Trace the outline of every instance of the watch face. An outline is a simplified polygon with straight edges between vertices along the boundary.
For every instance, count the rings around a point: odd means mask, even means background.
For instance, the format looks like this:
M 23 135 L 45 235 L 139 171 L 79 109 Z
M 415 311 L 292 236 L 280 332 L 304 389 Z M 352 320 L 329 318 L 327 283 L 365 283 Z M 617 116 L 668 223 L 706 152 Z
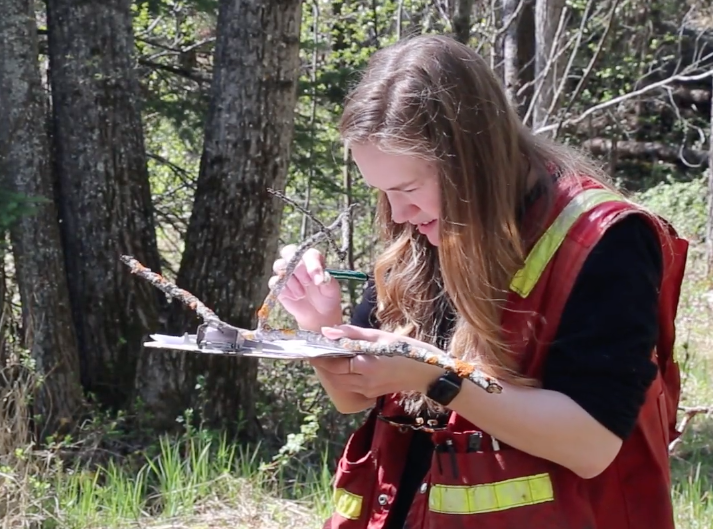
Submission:
M 462 384 L 462 379 L 453 373 L 447 373 L 435 381 L 429 389 L 427 397 L 436 402 L 442 405 L 446 405 L 450 403 L 460 391 Z M 455 375 L 456 379 L 455 380 L 449 375 Z

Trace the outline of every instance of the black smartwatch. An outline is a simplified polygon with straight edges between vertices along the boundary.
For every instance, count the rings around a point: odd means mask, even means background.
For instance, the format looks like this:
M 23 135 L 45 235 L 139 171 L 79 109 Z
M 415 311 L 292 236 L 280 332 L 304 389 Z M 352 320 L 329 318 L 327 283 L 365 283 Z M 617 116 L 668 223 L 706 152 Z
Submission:
M 448 371 L 442 375 L 429 386 L 426 396 L 430 399 L 443 406 L 447 406 L 458 394 L 460 392 L 463 380 L 462 378 L 452 371 Z

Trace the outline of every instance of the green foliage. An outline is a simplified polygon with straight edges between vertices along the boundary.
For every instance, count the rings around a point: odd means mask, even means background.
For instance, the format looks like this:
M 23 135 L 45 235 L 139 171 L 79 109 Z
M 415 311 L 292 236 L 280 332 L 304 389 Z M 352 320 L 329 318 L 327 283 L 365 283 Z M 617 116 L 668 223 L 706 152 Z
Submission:
M 35 213 L 39 205 L 47 201 L 42 197 L 32 197 L 0 188 L 0 234 L 4 233 L 17 221 L 22 217 L 27 215 L 31 215 Z
M 330 510 L 330 481 L 336 456 L 362 416 L 343 416 L 335 411 L 309 366 L 301 363 L 260 362 L 257 416 L 265 438 L 257 447 L 247 447 L 191 425 L 197 412 L 188 409 L 178 421 L 185 423 L 185 434 L 128 450 L 126 418 L 94 415 L 90 425 L 110 447 L 122 446 L 121 458 L 102 460 L 99 465 L 76 464 L 29 473 L 26 483 L 41 509 L 32 513 L 43 518 L 46 527 L 114 527 L 141 519 L 191 518 L 199 511 L 245 503 L 274 505 L 270 520 L 282 520 L 277 526 L 298 527 L 294 519 L 286 519 L 273 495 L 304 500 L 310 509 L 300 513 L 317 528 Z M 352 164 L 346 179 L 344 155 L 337 128 L 344 98 L 374 51 L 397 40 L 395 18 L 400 2 L 389 0 L 378 3 L 317 0 L 303 6 L 298 99 L 287 192 L 328 224 L 349 199 L 364 206 L 354 225 L 354 267 L 368 270 L 377 252 L 373 227 L 374 193 L 364 185 Z M 139 0 L 133 3 L 137 66 L 140 75 L 146 145 L 160 248 L 165 272 L 172 278 L 179 262 L 201 156 L 204 119 L 208 102 L 217 0 Z M 674 29 L 662 28 L 661 19 L 679 20 L 684 12 L 678 2 L 619 2 L 611 35 L 580 96 L 567 111 L 571 116 L 635 89 L 669 65 L 679 41 Z M 621 182 L 640 182 L 635 199 L 671 220 L 683 235 L 698 243 L 704 238 L 706 185 L 703 176 L 692 181 L 680 170 L 653 161 L 619 160 L 615 176 Z M 638 112 L 638 105 L 627 104 L 596 116 L 578 130 L 565 130 L 564 140 L 576 144 L 591 137 L 662 141 L 673 145 L 686 144 L 697 127 L 706 130 L 705 115 L 681 119 L 672 113 Z M 678 524 L 685 529 L 713 526 L 713 510 L 707 492 L 711 485 L 713 462 L 707 450 L 711 422 L 704 422 L 682 446 L 684 456 L 673 461 Z M 703 345 L 682 332 L 687 397 L 702 403 L 713 399 Z M 563 90 L 563 102 L 567 101 L 596 51 L 598 38 L 606 32 L 606 2 L 584 26 L 584 40 Z M 404 11 L 402 33 L 450 31 L 450 24 L 436 6 L 423 0 L 401 2 Z M 291 206 L 285 207 L 280 237 L 283 244 L 297 242 L 316 228 Z M 32 208 L 17 197 L 0 194 L 0 231 Z M 588 3 L 584 0 L 568 0 L 573 15 L 563 38 L 572 43 Z M 490 15 L 479 5 L 473 33 L 492 31 Z M 344 284 L 345 316 L 360 292 Z M 694 293 L 688 293 L 683 305 L 704 313 Z M 55 440 L 57 449 L 66 449 L 72 439 Z M 20 451 L 15 458 L 27 462 L 29 452 Z M 477 35 L 478 44 L 488 49 L 487 38 Z M 328 252 L 329 265 L 342 265 Z M 5 476 L 17 467 L 0 468 Z M 689 288 L 702 291 L 702 282 Z M 693 315 L 684 309 L 683 319 Z
M 662 182 L 649 189 L 634 195 L 634 199 L 667 219 L 685 237 L 694 242 L 703 242 L 705 238 L 707 211 L 707 176 L 702 176 L 690 182 Z

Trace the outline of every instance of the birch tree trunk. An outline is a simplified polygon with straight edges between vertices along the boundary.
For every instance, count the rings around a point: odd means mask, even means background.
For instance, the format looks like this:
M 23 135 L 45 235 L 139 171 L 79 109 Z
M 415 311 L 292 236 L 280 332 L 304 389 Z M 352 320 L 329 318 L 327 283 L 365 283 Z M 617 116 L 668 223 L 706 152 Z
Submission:
M 503 37 L 503 80 L 509 99 L 522 116 L 526 110 L 533 94 L 535 44 L 534 9 L 534 0 L 502 0 L 502 12 L 503 24 L 507 24 Z
M 77 418 L 83 401 L 79 373 L 79 363 L 76 338 L 72 320 L 56 209 L 53 196 L 44 99 L 38 62 L 38 44 L 33 2 L 29 0 L 0 0 L 0 137 L 0 183 L 17 193 L 42 200 L 31 214 L 22 215 L 10 230 L 13 252 L 23 311 L 24 346 L 29 349 L 39 375 L 44 378 L 35 401 L 35 413 L 39 416 L 40 440 L 49 434 L 67 431 Z
M 60 214 L 72 306 L 79 344 L 83 385 L 106 405 L 123 406 L 131 395 L 138 357 L 147 332 L 157 330 L 157 309 L 162 296 L 152 286 L 131 276 L 118 258 L 121 253 L 131 254 L 158 272 L 159 263 L 138 99 L 138 84 L 132 57 L 134 49 L 130 0 L 106 0 L 102 2 L 80 2 L 72 0 L 48 0 L 48 38 Z
M 192 214 L 186 236 L 185 249 L 176 283 L 199 297 L 225 321 L 243 327 L 255 327 L 257 309 L 267 293 L 267 283 L 276 254 L 282 205 L 268 193 L 267 188 L 284 189 L 293 135 L 293 119 L 299 70 L 300 0 L 220 0 L 211 101 L 206 123 L 204 146 Z M 201 407 L 203 420 L 234 431 L 240 418 L 250 434 L 253 426 L 257 365 L 254 359 L 161 351 L 145 356 L 141 397 L 153 410 L 160 410 L 157 417 L 169 425 L 183 409 Z M 175 305 L 170 320 L 173 332 L 194 331 L 199 321 L 181 305 Z M 195 387 L 203 379 L 206 399 L 201 401 Z
M 503 24 L 507 25 L 504 32 L 503 39 L 503 81 L 505 89 L 511 104 L 516 108 L 518 103 L 517 91 L 520 83 L 519 78 L 518 37 L 519 15 L 517 11 L 518 4 L 526 0 L 502 0 L 502 16 Z
M 562 63 L 562 59 L 551 61 L 552 48 L 557 45 L 555 38 L 557 30 L 565 4 L 565 0 L 535 0 L 535 71 L 536 87 L 532 121 L 534 129 L 544 126 L 549 116 L 547 114 L 553 99 L 559 73 L 558 63 Z

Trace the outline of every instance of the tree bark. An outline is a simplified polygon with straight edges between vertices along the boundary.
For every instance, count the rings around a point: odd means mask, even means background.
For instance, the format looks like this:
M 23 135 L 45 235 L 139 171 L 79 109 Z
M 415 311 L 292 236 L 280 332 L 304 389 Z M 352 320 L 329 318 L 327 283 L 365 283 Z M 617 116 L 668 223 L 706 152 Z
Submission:
M 48 140 L 45 126 L 46 111 L 38 61 L 38 45 L 33 2 L 29 0 L 0 0 L 0 117 L 0 175 L 3 184 L 16 193 L 41 200 L 31 213 L 22 215 L 11 227 L 11 239 L 22 306 L 24 345 L 29 350 L 39 375 L 44 378 L 35 401 L 35 414 L 39 415 L 40 441 L 48 434 L 67 432 L 77 419 L 83 400 L 80 382 L 77 343 L 71 315 L 62 248 L 52 185 Z
M 470 40 L 472 9 L 473 11 L 474 0 L 457 0 L 452 21 L 454 37 L 460 42 L 464 44 L 468 44 Z
M 504 30 L 503 41 L 503 82 L 511 103 L 522 116 L 527 109 L 532 96 L 533 88 L 535 53 L 534 0 L 502 0 L 503 24 L 509 24 Z
M 708 196 L 707 213 L 706 240 L 707 274 L 709 278 L 713 273 L 713 104 L 711 104 L 711 108 L 709 130 L 708 182 Z M 711 94 L 713 94 L 713 76 L 711 79 Z
M 548 118 L 548 110 L 553 99 L 556 85 L 560 75 L 558 64 L 563 62 L 563 58 L 551 60 L 552 48 L 558 44 L 554 41 L 560 20 L 565 4 L 564 0 L 535 0 L 534 16 L 535 22 L 535 61 L 536 99 L 533 114 L 533 128 L 536 130 L 545 124 Z
M 290 156 L 299 65 L 300 0 L 220 0 L 211 102 L 206 122 L 204 147 L 193 207 L 177 284 L 199 297 L 224 320 L 238 326 L 255 328 L 257 309 L 267 293 L 267 282 L 276 253 L 282 205 L 267 192 L 267 188 L 284 189 Z M 255 361 L 233 357 L 159 351 L 145 357 L 141 397 L 155 412 L 157 419 L 168 427 L 184 409 L 200 407 L 205 424 L 220 425 L 233 432 L 246 426 L 245 434 L 253 433 L 257 365 Z M 190 311 L 176 304 L 170 318 L 173 332 L 194 331 L 198 322 Z M 195 386 L 201 375 L 208 399 L 202 400 Z M 235 424 L 240 418 L 244 422 L 238 428 Z
M 147 332 L 157 330 L 158 307 L 163 299 L 154 287 L 132 277 L 118 258 L 121 253 L 131 254 L 158 272 L 159 263 L 138 98 L 139 88 L 132 57 L 134 49 L 130 0 L 106 0 L 102 2 L 79 2 L 72 0 L 48 0 L 48 37 L 60 216 L 73 314 L 78 336 L 83 386 L 107 406 L 124 406 L 132 391 L 138 358 Z

